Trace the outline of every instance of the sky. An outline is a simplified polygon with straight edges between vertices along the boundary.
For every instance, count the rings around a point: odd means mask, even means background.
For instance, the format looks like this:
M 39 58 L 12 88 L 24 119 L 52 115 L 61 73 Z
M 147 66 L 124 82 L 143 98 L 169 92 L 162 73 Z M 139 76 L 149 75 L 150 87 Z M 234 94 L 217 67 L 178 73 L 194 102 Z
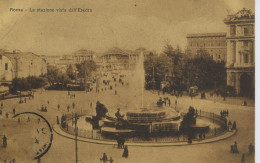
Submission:
M 18 49 L 22 51 L 31 52 L 41 55 L 56 55 L 71 54 L 80 49 L 86 49 L 101 53 L 115 46 L 120 48 L 133 50 L 139 47 L 143 47 L 150 50 L 154 50 L 159 53 L 163 51 L 164 45 L 168 42 L 174 46 L 179 45 L 183 50 L 186 45 L 186 35 L 190 33 L 201 33 L 222 32 L 226 32 L 226 26 L 222 21 L 229 13 L 232 14 L 243 8 L 252 9 L 254 12 L 254 0 L 55 0 L 0 0 L 0 49 L 5 49 L 9 50 Z M 63 8 L 67 9 L 67 12 L 59 13 L 29 12 L 29 8 L 50 8 L 52 9 Z M 92 12 L 68 12 L 68 8 L 87 8 L 92 10 Z M 9 8 L 23 9 L 23 12 L 11 12 Z

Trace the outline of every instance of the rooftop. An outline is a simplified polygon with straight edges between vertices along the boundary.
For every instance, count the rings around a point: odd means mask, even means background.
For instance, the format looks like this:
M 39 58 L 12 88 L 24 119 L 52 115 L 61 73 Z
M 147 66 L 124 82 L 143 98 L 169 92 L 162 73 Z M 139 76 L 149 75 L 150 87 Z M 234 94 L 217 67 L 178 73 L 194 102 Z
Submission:
M 110 49 L 105 52 L 104 55 L 114 54 L 118 54 L 127 55 L 127 52 L 126 52 L 121 49 L 117 47 L 114 47 Z
M 96 55 L 96 52 L 95 52 L 91 50 L 83 49 L 81 49 L 73 53 L 74 55 L 79 56 L 89 56 Z
M 247 9 L 243 8 L 243 9 L 234 14 L 228 15 L 227 18 L 224 19 L 225 24 L 226 23 L 230 22 L 245 21 L 254 21 L 255 19 L 255 13 L 254 13 L 249 9 Z
M 201 33 L 193 34 L 189 34 L 186 36 L 187 38 L 200 37 L 226 37 L 226 33 L 224 32 L 220 32 L 222 33 Z

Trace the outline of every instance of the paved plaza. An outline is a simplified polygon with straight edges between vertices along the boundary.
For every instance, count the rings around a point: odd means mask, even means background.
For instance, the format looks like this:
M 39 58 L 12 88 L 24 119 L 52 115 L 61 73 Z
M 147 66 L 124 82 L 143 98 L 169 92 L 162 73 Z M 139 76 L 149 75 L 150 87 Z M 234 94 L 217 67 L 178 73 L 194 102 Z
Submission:
M 90 143 L 78 141 L 78 152 L 79 162 L 86 163 L 99 163 L 104 151 L 108 156 L 108 158 L 112 157 L 116 163 L 144 163 L 142 162 L 156 163 L 160 162 L 165 163 L 170 163 L 174 162 L 181 163 L 192 162 L 191 160 L 203 163 L 213 162 L 220 163 L 218 162 L 227 163 L 240 162 L 243 153 L 246 153 L 246 162 L 253 162 L 253 157 L 248 155 L 248 145 L 254 142 L 254 116 L 255 112 L 253 102 L 247 99 L 249 106 L 241 106 L 244 99 L 238 98 L 234 98 L 223 101 L 220 97 L 215 100 L 212 98 L 203 100 L 198 97 L 192 99 L 187 96 L 177 98 L 166 94 L 171 99 L 172 103 L 177 99 L 178 103 L 178 109 L 185 112 L 191 106 L 208 112 L 212 112 L 219 114 L 221 110 L 228 109 L 230 113 L 228 119 L 237 122 L 238 132 L 233 136 L 224 140 L 211 143 L 192 145 L 178 146 L 156 147 L 129 146 L 129 157 L 126 159 L 122 157 L 123 150 L 115 148 L 113 145 L 109 145 Z M 38 113 L 45 117 L 53 126 L 56 122 L 56 115 L 60 118 L 63 113 L 68 113 L 67 106 L 70 105 L 70 112 L 85 110 L 91 115 L 95 112 L 95 104 L 97 100 L 103 103 L 108 108 L 109 114 L 114 115 L 118 106 L 124 112 L 133 107 L 134 102 L 130 102 L 127 86 L 119 85 L 116 87 L 117 95 L 115 95 L 115 90 L 98 91 L 100 93 L 90 92 L 70 92 L 73 94 L 75 93 L 75 99 L 69 97 L 67 91 L 52 91 L 36 90 L 34 99 L 28 100 L 26 103 L 18 104 L 19 99 L 9 99 L 3 101 L 3 116 L 0 116 L 0 135 L 5 134 L 8 138 L 9 146 L 5 149 L 1 147 L 0 161 L 9 160 L 15 158 L 17 162 L 37 162 L 32 160 L 31 147 L 34 139 L 29 136 L 33 129 L 34 122 L 26 122 L 26 117 L 21 119 L 21 123 L 17 126 L 17 119 L 11 119 L 14 106 L 17 113 L 28 111 Z M 75 162 L 75 141 L 53 132 L 54 136 L 52 146 L 47 154 L 42 158 L 41 162 L 51 162 L 64 163 Z M 144 106 L 154 103 L 159 99 L 158 92 L 145 91 L 144 102 Z M 235 140 L 238 144 L 239 155 L 230 153 L 230 146 Z M 41 112 L 40 110 L 42 105 L 47 106 L 48 112 Z M 9 112 L 9 119 L 4 116 L 6 112 Z M 59 112 L 57 106 L 59 103 L 61 107 Z M 75 104 L 75 109 L 72 108 L 73 101 Z M 31 144 L 24 142 L 30 142 L 31 138 Z

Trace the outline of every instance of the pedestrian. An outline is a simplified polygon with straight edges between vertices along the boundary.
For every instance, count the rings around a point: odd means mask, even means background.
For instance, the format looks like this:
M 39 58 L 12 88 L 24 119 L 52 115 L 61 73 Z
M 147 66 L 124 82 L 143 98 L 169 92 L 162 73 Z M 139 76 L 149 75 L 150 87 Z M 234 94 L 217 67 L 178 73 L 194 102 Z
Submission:
M 90 102 L 90 107 L 92 107 L 92 102 Z
M 107 163 L 108 159 L 106 153 L 103 153 L 103 157 L 99 159 L 101 160 L 99 161 L 103 161 L 103 163 Z
M 0 110 L 0 115 L 2 115 L 2 110 Z
M 28 116 L 27 122 L 30 122 L 30 117 Z
M 245 163 L 245 154 L 242 154 L 241 163 Z
M 229 113 L 228 109 L 226 112 L 227 114 L 227 118 L 229 114 Z
M 47 104 L 49 104 L 49 100 L 48 99 Z
M 20 118 L 18 118 L 18 123 L 20 123 Z
M 254 144 L 253 146 L 251 142 L 251 156 L 253 154 L 254 156 L 255 150 Z
M 57 120 L 57 124 L 59 124 L 59 118 L 60 117 L 56 116 Z
M 74 110 L 75 107 L 75 103 L 73 101 L 72 106 Z
M 1 109 L 2 109 L 4 105 L 2 101 L 1 104 Z
M 229 119 L 228 126 L 228 131 L 232 131 L 232 124 L 230 120 Z
M 117 138 L 117 147 L 118 149 L 121 148 L 120 138 Z
M 188 138 L 188 144 L 192 144 L 192 140 L 190 136 Z
M 15 108 L 13 108 L 13 114 L 15 114 L 16 110 L 15 112 Z
M 123 137 L 121 140 L 121 148 L 125 148 L 125 139 Z
M 68 113 L 69 112 L 70 106 L 68 104 L 67 109 Z
M 3 139 L 3 147 L 6 148 L 7 146 L 7 138 L 4 134 Z
M 199 141 L 203 140 L 202 139 L 202 133 L 200 131 L 199 136 Z
M 236 130 L 237 126 L 236 128 L 236 121 L 234 121 L 232 126 L 232 130 Z
M 124 153 L 123 151 L 122 157 L 128 158 L 129 152 L 128 151 L 128 147 L 126 145 L 124 148 Z
M 58 112 L 60 109 L 60 104 L 58 104 L 57 106 L 58 108 Z
M 249 150 L 249 154 L 252 155 L 252 143 L 251 142 L 248 148 Z
M 237 146 L 237 142 L 235 140 L 233 147 L 234 152 L 233 150 L 234 153 L 239 153 Z
M 38 118 L 38 125 L 40 122 L 40 118 Z
M 109 163 L 113 163 L 114 161 L 112 157 L 110 157 L 109 161 L 108 159 Z
M 8 114 L 9 115 L 7 111 L 6 113 L 6 118 L 8 118 Z
M 177 105 L 177 98 L 175 101 L 175 105 Z

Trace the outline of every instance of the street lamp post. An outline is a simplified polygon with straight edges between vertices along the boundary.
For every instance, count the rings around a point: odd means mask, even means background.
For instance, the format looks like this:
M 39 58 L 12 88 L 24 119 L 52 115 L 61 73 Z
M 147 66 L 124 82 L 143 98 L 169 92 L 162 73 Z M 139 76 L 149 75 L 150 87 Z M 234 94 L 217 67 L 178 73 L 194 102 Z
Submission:
M 77 144 L 78 130 L 77 124 L 78 116 L 76 112 L 74 116 L 75 120 L 75 153 L 76 157 L 75 155 L 76 159 L 76 163 L 78 163 L 78 144 Z

